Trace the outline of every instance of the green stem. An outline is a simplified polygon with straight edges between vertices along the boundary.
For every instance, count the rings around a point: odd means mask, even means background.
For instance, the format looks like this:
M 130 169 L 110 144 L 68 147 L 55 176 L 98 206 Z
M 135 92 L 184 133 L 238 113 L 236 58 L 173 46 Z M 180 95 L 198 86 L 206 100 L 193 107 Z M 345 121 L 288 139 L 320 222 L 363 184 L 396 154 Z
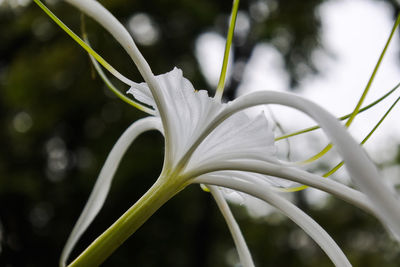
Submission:
M 218 85 L 216 91 L 215 97 L 217 100 L 221 100 L 223 93 L 225 85 L 226 76 L 227 70 L 230 51 L 231 46 L 233 38 L 236 21 L 239 5 L 240 0 L 234 0 L 231 15 L 230 21 L 227 38 L 225 46 L 224 57 L 219 80 Z
M 88 247 L 68 266 L 71 267 L 83 267 L 98 266 L 102 263 L 125 241 L 139 228 L 143 225 L 146 220 L 165 203 L 180 191 L 183 187 L 179 179 L 169 179 L 172 177 L 164 178 L 160 177 L 152 187 L 128 210 L 112 225 L 102 234 Z

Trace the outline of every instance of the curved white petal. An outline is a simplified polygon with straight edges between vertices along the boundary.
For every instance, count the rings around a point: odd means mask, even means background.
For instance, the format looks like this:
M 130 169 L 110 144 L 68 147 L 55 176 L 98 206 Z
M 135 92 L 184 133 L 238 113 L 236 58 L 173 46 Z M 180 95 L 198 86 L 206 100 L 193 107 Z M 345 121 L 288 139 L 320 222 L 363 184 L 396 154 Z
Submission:
M 211 185 L 207 185 L 207 186 L 215 200 L 228 226 L 237 249 L 237 250 L 241 264 L 246 267 L 253 267 L 254 265 L 251 255 L 244 238 L 239 227 L 222 193 L 218 187 Z
M 259 91 L 240 97 L 234 101 L 217 116 L 213 122 L 204 132 L 210 132 L 214 128 L 218 126 L 220 122 L 237 112 L 252 106 L 266 104 L 278 104 L 292 107 L 304 112 L 317 121 L 317 122 L 326 133 L 335 145 L 342 156 L 353 181 L 357 187 L 367 195 L 374 206 L 377 213 L 381 221 L 387 224 L 399 241 L 400 239 L 400 201 L 386 185 L 380 181 L 381 176 L 362 148 L 354 140 L 338 120 L 321 107 L 311 101 L 295 95 L 286 93 L 269 91 Z M 195 142 L 200 143 L 206 137 L 202 134 L 200 139 Z
M 159 118 L 149 117 L 137 121 L 130 126 L 122 135 L 115 144 L 107 158 L 88 200 L 63 249 L 60 261 L 60 266 L 65 266 L 68 258 L 73 248 L 81 236 L 94 219 L 102 207 L 107 196 L 111 185 L 112 180 L 122 158 L 126 151 L 137 136 L 146 131 L 156 129 L 161 130 L 161 124 Z
M 264 183 L 262 181 L 255 183 L 238 179 L 232 179 L 224 177 L 217 178 L 205 175 L 194 180 L 199 183 L 210 184 L 226 187 L 246 193 L 265 201 L 281 211 L 304 230 L 325 252 L 336 266 L 344 267 L 345 266 L 351 266 L 349 261 L 336 243 L 323 228 L 310 217 L 296 206 L 287 200 L 275 193 Z
M 237 170 L 245 164 L 237 164 L 237 161 L 231 162 L 225 161 L 227 162 L 220 162 L 210 163 L 210 165 L 204 168 L 202 166 L 198 166 L 197 171 L 208 174 L 210 169 L 220 169 L 218 166 L 222 167 L 220 171 L 212 171 L 212 175 L 217 174 L 220 176 L 230 177 L 232 178 L 234 177 L 246 180 L 263 180 L 273 188 L 286 188 L 294 183 L 299 184 L 298 181 L 294 181 L 290 180 L 286 177 L 282 178 L 278 178 L 272 175 L 277 174 L 271 171 L 270 175 L 259 173 L 250 171 L 251 165 L 245 165 L 250 167 L 243 170 Z M 267 168 L 267 166 L 273 166 L 278 169 L 283 169 L 286 167 L 274 164 L 274 165 L 268 164 L 264 165 L 264 162 L 257 162 Z M 323 177 L 321 177 L 316 175 L 312 177 L 319 180 Z M 228 166 L 232 165 L 236 166 L 233 168 Z
M 140 52 L 131 36 L 125 27 L 106 9 L 98 2 L 94 0 L 64 0 L 79 9 L 85 14 L 92 18 L 102 25 L 121 45 L 127 52 L 134 62 L 145 81 L 149 84 L 151 93 L 157 105 L 157 108 L 161 111 L 160 116 L 164 125 L 169 119 L 163 115 L 166 108 L 167 104 L 160 95 L 161 90 L 150 67 L 144 57 Z
M 65 0 L 65 1 L 79 9 L 84 13 L 92 18 L 102 25 L 121 45 L 133 59 L 139 70 L 145 79 L 147 76 L 151 76 L 153 75 L 148 64 L 141 54 L 131 36 L 125 27 L 106 9 L 97 1 L 93 0 Z
M 193 178 L 196 183 L 197 181 L 198 177 L 207 176 L 228 179 L 234 177 L 253 182 L 263 181 L 264 184 L 271 184 L 271 181 L 266 181 L 265 176 L 256 176 L 251 173 L 257 173 L 265 175 L 273 176 L 301 183 L 324 191 L 332 194 L 374 215 L 378 213 L 364 194 L 347 186 L 333 180 L 327 179 L 317 175 L 309 173 L 305 171 L 294 168 L 284 167 L 280 165 L 261 161 L 251 161 L 243 162 L 235 161 L 233 162 L 217 162 L 203 166 L 199 166 L 195 172 L 183 174 Z M 238 171 L 235 175 L 228 171 Z

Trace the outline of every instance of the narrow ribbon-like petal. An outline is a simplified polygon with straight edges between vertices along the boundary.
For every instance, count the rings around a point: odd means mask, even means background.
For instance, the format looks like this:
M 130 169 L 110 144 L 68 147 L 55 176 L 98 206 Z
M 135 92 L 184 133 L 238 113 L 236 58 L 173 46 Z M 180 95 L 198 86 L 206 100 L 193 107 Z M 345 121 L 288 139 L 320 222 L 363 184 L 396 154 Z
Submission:
M 67 2 L 81 10 L 85 14 L 92 18 L 102 25 L 121 45 L 126 51 L 137 67 L 144 80 L 147 82 L 150 87 L 150 91 L 160 113 L 160 117 L 164 125 L 168 123 L 169 118 L 164 115 L 167 104 L 160 95 L 161 90 L 149 65 L 137 47 L 131 36 L 125 27 L 106 9 L 98 2 L 94 0 L 64 0 Z M 164 135 L 168 136 L 170 134 L 166 131 Z
M 115 173 L 124 154 L 131 144 L 136 138 L 137 136 L 146 131 L 154 129 L 160 129 L 161 126 L 159 118 L 149 117 L 135 122 L 126 130 L 115 144 L 106 160 L 106 161 L 101 171 L 91 194 L 82 212 L 69 237 L 64 247 L 60 260 L 60 266 L 65 266 L 68 258 L 78 240 L 94 219 L 102 207 L 107 196 Z
M 261 161 L 257 162 L 255 161 L 241 162 L 235 161 L 233 162 L 217 163 L 197 168 L 195 173 L 185 173 L 185 175 L 197 182 L 198 177 L 207 176 L 213 177 L 216 179 L 240 179 L 255 182 L 262 181 L 266 185 L 271 185 L 271 181 L 270 177 L 266 182 L 265 176 L 273 176 L 308 185 L 334 195 L 360 208 L 373 215 L 378 216 L 375 208 L 364 194 L 347 186 L 333 180 L 323 178 L 323 177 L 294 168 L 283 167 L 280 165 Z M 254 173 L 263 174 L 259 176 L 254 175 Z
M 217 204 L 227 224 L 230 231 L 238 252 L 240 261 L 243 266 L 248 267 L 254 267 L 254 264 L 251 255 L 244 238 L 242 234 L 238 224 L 235 219 L 222 193 L 218 187 L 211 185 L 207 185 Z
M 310 217 L 296 206 L 287 200 L 272 191 L 269 186 L 262 182 L 254 183 L 247 181 L 222 178 L 218 179 L 205 175 L 206 176 L 199 177 L 196 182 L 207 184 L 211 184 L 226 187 L 246 193 L 265 201 L 281 211 L 305 231 L 325 252 L 336 266 L 347 267 L 352 265 L 350 263 L 340 248 L 324 229 Z
M 392 231 L 398 240 L 400 240 L 400 200 L 385 184 L 381 182 L 378 171 L 365 152 L 344 128 L 337 119 L 320 106 L 304 98 L 291 94 L 279 92 L 267 91 L 258 91 L 237 99 L 215 118 L 215 122 L 205 132 L 218 126 L 220 121 L 241 110 L 258 105 L 273 104 L 278 104 L 292 107 L 304 112 L 317 121 L 318 123 L 338 149 L 345 162 L 346 167 L 350 174 L 352 180 L 357 187 L 366 194 L 375 207 L 374 210 L 378 215 L 380 220 L 386 224 Z M 201 143 L 201 140 L 196 141 Z

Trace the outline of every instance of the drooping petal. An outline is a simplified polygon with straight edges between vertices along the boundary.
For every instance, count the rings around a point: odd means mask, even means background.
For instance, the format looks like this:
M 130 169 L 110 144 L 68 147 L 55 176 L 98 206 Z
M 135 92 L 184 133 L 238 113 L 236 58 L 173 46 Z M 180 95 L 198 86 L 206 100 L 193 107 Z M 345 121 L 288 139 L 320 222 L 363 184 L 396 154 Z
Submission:
M 125 27 L 105 8 L 97 1 L 93 0 L 65 0 L 70 4 L 81 10 L 85 14 L 92 18 L 102 25 L 121 45 L 126 51 L 137 67 L 144 80 L 149 84 L 152 97 L 155 101 L 159 110 L 164 111 L 167 105 L 163 98 L 159 96 L 161 90 L 149 65 L 137 47 L 131 36 Z M 164 116 L 164 112 L 160 113 L 161 120 L 165 123 L 169 120 Z
M 280 165 L 263 161 L 248 161 L 246 162 L 235 161 L 231 162 L 225 162 L 221 163 L 217 162 L 196 168 L 196 172 L 184 174 L 197 183 L 202 176 L 213 177 L 216 179 L 238 179 L 245 180 L 256 183 L 262 181 L 264 185 L 271 185 L 271 178 L 265 179 L 266 176 L 273 176 L 301 183 L 321 190 L 332 194 L 360 208 L 373 215 L 378 216 L 376 209 L 367 198 L 364 194 L 347 186 L 333 180 L 329 179 L 294 168 L 283 167 Z M 254 175 L 254 173 L 263 174 L 260 176 Z
M 140 52 L 137 47 L 131 36 L 125 27 L 106 9 L 97 1 L 93 0 L 65 0 L 65 1 L 79 9 L 85 14 L 92 18 L 102 25 L 121 45 L 131 57 L 137 66 L 142 75 L 145 79 L 149 76 L 153 76 L 150 68 Z
M 374 207 L 375 212 L 378 214 L 379 219 L 387 225 L 392 231 L 397 239 L 400 240 L 400 201 L 399 196 L 395 195 L 393 191 L 380 181 L 380 176 L 378 171 L 365 152 L 360 146 L 343 127 L 338 120 L 324 109 L 315 103 L 299 96 L 287 93 L 268 91 L 258 91 L 237 99 L 218 116 L 215 120 L 216 122 L 246 108 L 264 104 L 278 104 L 292 107 L 304 112 L 314 119 L 322 128 L 334 144 L 345 161 L 345 165 L 351 176 L 352 180 L 357 187 L 367 195 Z M 214 127 L 211 123 L 210 128 Z
M 238 224 L 235 219 L 222 193 L 218 187 L 211 185 L 207 185 L 217 204 L 227 224 L 230 231 L 238 252 L 240 261 L 243 266 L 249 267 L 253 267 L 254 265 L 251 255 L 244 238 L 242 234 Z
M 246 193 L 265 201 L 281 211 L 305 231 L 325 252 L 336 266 L 352 266 L 340 248 L 324 229 L 316 222 L 299 208 L 290 202 L 272 191 L 266 184 L 261 181 L 256 183 L 242 180 L 240 179 L 229 179 L 221 177 L 216 179 L 207 175 L 205 175 L 196 179 L 196 182 L 207 184 L 211 184 L 226 187 Z
M 108 194 L 114 175 L 124 154 L 129 147 L 131 143 L 135 140 L 137 136 L 146 131 L 154 129 L 160 129 L 161 125 L 159 118 L 149 117 L 135 122 L 126 130 L 115 144 L 107 158 L 105 163 L 101 171 L 91 194 L 82 212 L 69 237 L 64 247 L 60 260 L 60 266 L 65 266 L 68 258 L 78 240 L 94 219 L 102 207 Z
M 279 178 L 278 178 L 274 176 L 257 173 L 248 171 L 241 171 L 229 170 L 229 168 L 225 169 L 227 170 L 212 172 L 211 175 L 213 176 L 215 175 L 222 176 L 233 179 L 234 177 L 239 178 L 245 180 L 263 180 L 269 185 L 273 188 L 285 188 L 292 184 L 297 182 L 295 182 L 287 179 Z M 224 163 L 224 166 L 228 166 L 226 165 L 230 163 Z M 319 177 L 318 179 L 322 177 L 317 176 Z M 262 162 L 259 164 L 263 164 Z M 237 163 L 233 163 L 231 164 L 235 164 Z

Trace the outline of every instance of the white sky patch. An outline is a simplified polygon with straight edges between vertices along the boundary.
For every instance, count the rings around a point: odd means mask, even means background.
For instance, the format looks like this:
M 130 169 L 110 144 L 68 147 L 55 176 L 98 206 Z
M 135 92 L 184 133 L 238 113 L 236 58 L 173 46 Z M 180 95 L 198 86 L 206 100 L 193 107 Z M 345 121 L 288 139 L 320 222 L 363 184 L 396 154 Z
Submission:
M 217 87 L 221 70 L 222 65 L 225 46 L 225 38 L 216 33 L 212 32 L 207 32 L 202 34 L 197 38 L 195 48 L 195 54 L 200 66 L 200 68 L 206 80 L 210 87 L 215 89 Z M 229 64 L 228 67 L 226 79 L 226 83 L 228 85 L 231 71 L 229 66 L 232 64 Z M 229 58 L 230 63 L 232 61 L 233 55 L 232 50 L 231 50 Z
M 159 37 L 159 30 L 157 26 L 150 16 L 144 13 L 137 13 L 130 18 L 128 22 L 128 27 L 134 38 L 137 42 L 143 45 L 152 45 L 158 41 Z
M 354 108 L 365 87 L 393 26 L 392 10 L 382 2 L 359 0 L 355 1 L 330 1 L 320 7 L 323 31 L 322 39 L 323 45 L 336 57 L 331 59 L 327 57 L 319 57 L 325 76 L 314 77 L 305 81 L 301 87 L 301 94 L 321 104 L 336 116 L 351 112 Z M 400 80 L 400 70 L 398 66 L 398 58 L 399 44 L 397 33 L 391 44 L 365 102 L 367 104 L 378 98 L 397 84 Z M 391 145 L 399 142 L 399 138 L 392 138 L 400 133 L 400 125 L 396 124 L 394 119 L 399 115 L 399 108 L 397 107 L 368 142 L 365 147 L 373 154 L 379 150 L 390 139 L 394 141 Z M 359 141 L 368 133 L 396 98 L 391 98 L 364 115 L 359 116 L 351 128 L 353 134 Z
M 249 61 L 249 65 L 246 69 L 243 78 L 242 84 L 238 91 L 238 95 L 254 91 L 265 90 L 271 90 L 284 91 L 288 88 L 289 78 L 284 68 L 284 63 L 283 59 L 277 50 L 273 46 L 266 44 L 261 44 L 256 46 Z

